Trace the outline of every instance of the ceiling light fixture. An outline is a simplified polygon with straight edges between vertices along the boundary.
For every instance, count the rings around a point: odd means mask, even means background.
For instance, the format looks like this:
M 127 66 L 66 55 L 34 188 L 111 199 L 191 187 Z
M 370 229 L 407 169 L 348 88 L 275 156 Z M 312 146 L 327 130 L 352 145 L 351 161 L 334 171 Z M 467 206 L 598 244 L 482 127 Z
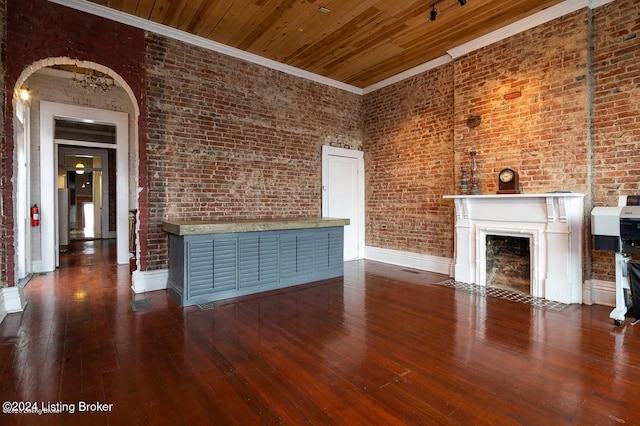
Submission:
M 98 89 L 100 89 L 104 92 L 107 92 L 110 88 L 114 86 L 113 80 L 100 76 L 95 76 L 95 71 L 91 69 L 86 69 L 83 75 L 79 75 L 75 70 L 71 79 L 71 83 L 80 87 L 86 91 L 84 92 L 90 93 L 94 92 Z
M 430 9 L 430 15 L 429 20 L 431 21 L 435 21 L 438 13 L 436 9 L 436 5 L 445 0 L 437 0 L 430 4 L 431 11 Z M 459 5 L 462 6 L 466 5 L 467 1 L 465 0 L 458 0 Z

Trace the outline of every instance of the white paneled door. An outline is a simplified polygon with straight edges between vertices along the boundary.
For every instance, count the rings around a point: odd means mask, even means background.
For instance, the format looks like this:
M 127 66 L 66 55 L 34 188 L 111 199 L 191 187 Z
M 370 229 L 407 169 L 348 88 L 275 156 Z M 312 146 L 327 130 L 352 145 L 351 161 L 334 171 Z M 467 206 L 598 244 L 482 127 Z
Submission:
M 344 260 L 351 260 L 363 257 L 364 247 L 364 169 L 363 153 L 359 151 L 323 146 L 322 159 L 322 217 L 345 218 L 350 219 L 350 225 L 344 227 Z

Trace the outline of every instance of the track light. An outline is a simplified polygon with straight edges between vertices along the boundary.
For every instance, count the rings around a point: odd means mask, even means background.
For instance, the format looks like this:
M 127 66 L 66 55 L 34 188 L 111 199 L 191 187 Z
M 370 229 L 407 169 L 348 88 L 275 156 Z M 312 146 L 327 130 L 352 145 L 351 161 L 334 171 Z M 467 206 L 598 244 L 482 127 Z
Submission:
M 431 8 L 429 21 L 435 21 L 438 13 L 436 9 L 436 5 L 445 0 L 435 0 L 430 6 Z M 462 6 L 466 5 L 467 1 L 468 0 L 458 0 L 459 5 Z

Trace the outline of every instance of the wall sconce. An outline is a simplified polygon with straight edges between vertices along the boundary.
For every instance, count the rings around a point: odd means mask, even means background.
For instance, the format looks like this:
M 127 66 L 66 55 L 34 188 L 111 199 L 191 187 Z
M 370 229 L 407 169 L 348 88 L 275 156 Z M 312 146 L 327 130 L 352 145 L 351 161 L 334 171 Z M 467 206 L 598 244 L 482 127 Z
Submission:
M 75 172 L 77 175 L 81 175 L 84 174 L 84 167 L 85 167 L 83 163 L 82 162 L 78 162 L 75 166 Z
M 19 95 L 20 99 L 24 101 L 28 101 L 30 98 L 30 90 L 27 88 L 20 88 L 19 91 Z

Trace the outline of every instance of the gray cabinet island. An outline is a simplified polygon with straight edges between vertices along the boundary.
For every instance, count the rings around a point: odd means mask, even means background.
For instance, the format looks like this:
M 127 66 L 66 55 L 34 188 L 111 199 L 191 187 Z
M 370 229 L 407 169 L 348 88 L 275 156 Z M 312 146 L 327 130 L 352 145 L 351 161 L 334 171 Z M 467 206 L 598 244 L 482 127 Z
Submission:
M 349 225 L 349 219 L 325 218 L 292 218 L 288 219 L 258 219 L 203 221 L 167 221 L 162 223 L 162 229 L 169 234 L 169 276 L 167 288 L 171 296 L 182 306 L 199 304 L 343 276 L 344 226 Z

